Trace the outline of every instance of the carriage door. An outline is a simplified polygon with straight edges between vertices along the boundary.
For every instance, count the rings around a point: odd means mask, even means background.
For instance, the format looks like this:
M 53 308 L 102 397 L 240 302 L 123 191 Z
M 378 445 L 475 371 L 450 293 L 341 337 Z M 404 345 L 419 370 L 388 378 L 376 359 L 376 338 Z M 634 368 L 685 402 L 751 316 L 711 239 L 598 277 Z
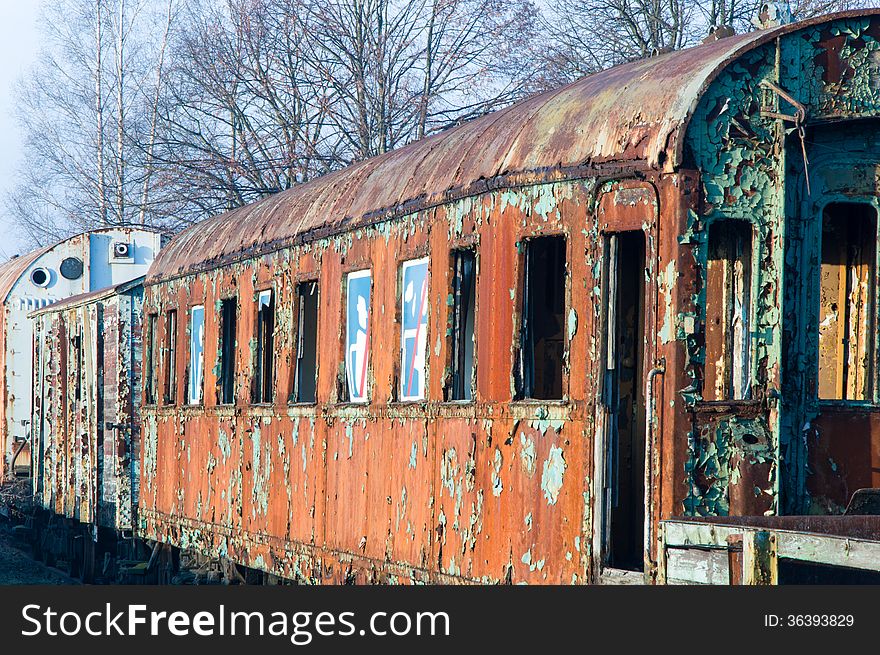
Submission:
M 645 457 L 646 415 L 644 398 L 645 288 L 646 255 L 645 238 L 643 231 L 626 231 L 606 236 L 604 322 L 605 344 L 602 400 L 605 414 L 604 447 L 599 459 L 602 463 L 601 536 L 602 567 L 641 572 L 644 568 L 645 482 Z

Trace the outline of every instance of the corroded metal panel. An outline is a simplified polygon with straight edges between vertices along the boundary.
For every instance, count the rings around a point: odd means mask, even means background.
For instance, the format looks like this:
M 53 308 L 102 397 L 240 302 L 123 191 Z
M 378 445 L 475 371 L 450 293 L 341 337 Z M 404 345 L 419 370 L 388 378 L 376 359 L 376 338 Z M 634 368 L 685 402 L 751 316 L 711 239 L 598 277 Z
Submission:
M 133 528 L 136 487 L 137 452 L 132 440 L 138 420 L 134 412 L 133 397 L 140 394 L 139 377 L 139 326 L 140 314 L 132 312 L 132 306 L 141 304 L 142 287 L 135 283 L 69 300 L 31 314 L 35 330 L 34 410 L 36 464 L 34 470 L 39 479 L 34 483 L 38 502 L 46 509 L 81 522 L 121 530 Z
M 691 245 L 698 272 L 696 342 L 688 357 L 695 381 L 685 391 L 685 401 L 694 410 L 694 424 L 689 432 L 690 450 L 682 471 L 685 511 L 700 515 L 840 511 L 846 502 L 845 478 L 871 483 L 872 436 L 860 436 L 863 446 L 843 436 L 842 425 L 871 423 L 876 403 L 876 330 L 861 329 L 845 345 L 821 341 L 822 326 L 834 320 L 836 310 L 862 312 L 870 281 L 863 265 L 855 287 L 864 293 L 828 300 L 829 280 L 821 278 L 823 210 L 830 202 L 861 202 L 877 208 L 875 168 L 880 157 L 875 128 L 857 119 L 879 115 L 880 103 L 876 90 L 880 25 L 874 16 L 831 19 L 758 47 L 731 63 L 706 90 L 691 120 L 687 140 L 693 166 L 701 173 L 702 203 L 690 212 L 680 240 Z M 719 291 L 705 286 L 709 225 L 731 219 L 746 221 L 753 227 L 750 333 L 749 393 L 723 402 L 706 403 L 704 371 L 717 375 L 705 359 L 705 339 L 714 337 L 704 324 L 708 294 Z M 836 386 L 832 380 L 822 384 L 818 376 L 829 377 L 829 367 L 850 367 L 848 394 L 860 397 L 831 402 L 819 400 Z M 833 451 L 847 466 L 827 465 Z M 869 242 L 876 259 L 875 236 Z
M 308 581 L 387 581 L 584 582 L 589 568 L 588 463 L 591 448 L 583 404 L 595 382 L 585 366 L 599 342 L 591 338 L 593 297 L 598 286 L 592 265 L 584 255 L 595 246 L 585 229 L 594 186 L 592 181 L 552 184 L 470 198 L 389 224 L 304 246 L 190 278 L 147 287 L 145 312 L 164 318 L 170 308 L 183 313 L 197 303 L 214 309 L 206 313 L 205 354 L 204 405 L 185 405 L 183 388 L 171 403 L 143 406 L 145 429 L 140 516 L 140 535 L 231 557 L 251 566 Z M 526 401 L 510 409 L 512 354 L 516 345 L 522 259 L 516 254 L 526 239 L 547 234 L 567 236 L 564 397 L 556 402 Z M 451 249 L 478 246 L 476 402 L 461 404 L 442 403 L 450 344 L 444 326 L 448 325 Z M 427 402 L 400 402 L 400 262 L 429 256 Z M 343 279 L 348 272 L 366 267 L 372 270 L 371 352 L 366 406 L 345 403 L 343 356 Z M 293 369 L 296 283 L 319 278 L 318 405 L 288 405 Z M 276 293 L 274 403 L 252 403 L 257 292 L 268 287 Z M 219 406 L 216 392 L 220 346 L 219 300 L 233 296 L 238 300 L 235 406 Z M 186 325 L 178 327 L 175 376 L 184 380 L 189 337 Z M 159 377 L 168 375 L 169 353 L 162 351 Z M 157 339 L 167 344 L 166 324 L 160 321 Z
M 162 244 L 163 236 L 151 228 L 121 226 L 98 229 L 70 237 L 52 245 L 15 258 L 0 265 L 0 296 L 2 328 L 0 335 L 0 438 L 3 443 L 3 464 L 0 469 L 2 475 L 21 443 L 28 444 L 33 437 L 31 384 L 33 370 L 32 323 L 27 314 L 53 303 L 127 281 L 145 273 Z M 112 253 L 115 243 L 129 243 L 131 257 L 116 257 Z M 28 467 L 19 467 L 16 461 L 17 475 L 28 475 Z

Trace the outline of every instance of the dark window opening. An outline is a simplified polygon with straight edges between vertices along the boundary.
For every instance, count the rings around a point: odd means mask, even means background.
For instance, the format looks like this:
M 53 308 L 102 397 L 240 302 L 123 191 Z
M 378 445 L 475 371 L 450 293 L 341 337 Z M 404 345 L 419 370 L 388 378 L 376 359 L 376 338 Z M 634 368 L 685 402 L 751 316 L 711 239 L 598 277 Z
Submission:
M 297 289 L 298 306 L 299 311 L 296 349 L 297 354 L 295 380 L 293 400 L 298 403 L 312 403 L 316 401 L 318 306 L 318 285 L 317 280 L 300 284 Z
M 450 343 L 451 357 L 451 376 L 450 387 L 447 391 L 447 400 L 458 401 L 463 400 L 468 401 L 473 399 L 474 352 L 475 346 L 475 289 L 476 263 L 475 252 L 468 250 L 457 250 L 452 252 L 452 307 Z
M 862 203 L 831 203 L 825 209 L 822 223 L 818 329 L 819 363 L 818 396 L 822 399 L 869 400 L 872 394 L 873 354 L 875 298 L 875 269 L 877 234 L 877 212 L 872 206 Z
M 75 375 L 75 400 L 79 401 L 82 397 L 83 379 L 83 357 L 82 334 L 80 331 L 73 339 Z
M 157 387 L 158 357 L 158 342 L 157 338 L 158 326 L 158 316 L 155 314 L 149 314 L 147 321 L 147 334 L 146 355 L 145 359 L 146 365 L 146 369 L 144 372 L 145 382 L 145 394 L 147 404 L 155 404 L 157 401 Z
M 746 399 L 750 397 L 751 377 L 750 348 L 750 330 L 752 259 L 752 225 L 746 221 L 728 219 L 712 224 L 709 230 L 708 253 L 706 276 L 706 355 L 704 373 L 703 399 L 709 401 Z
M 177 314 L 176 310 L 169 310 L 166 315 L 166 332 L 165 339 L 168 356 L 168 364 L 165 372 L 164 399 L 165 404 L 176 404 L 177 400 Z
M 235 400 L 235 366 L 237 307 L 236 298 L 221 300 L 221 317 L 219 354 L 220 358 L 220 376 L 218 381 L 220 389 L 220 404 L 233 404 Z
M 258 293 L 256 361 L 254 383 L 254 403 L 271 403 L 273 396 L 274 361 L 274 298 L 271 290 L 265 290 Z
M 523 299 L 519 359 L 516 373 L 517 399 L 529 398 L 540 399 L 562 399 L 563 393 L 565 278 L 565 238 L 560 236 L 534 238 L 526 242 Z
M 643 570 L 645 505 L 644 500 L 646 415 L 644 396 L 644 311 L 646 259 L 644 234 L 640 232 L 624 232 L 609 236 L 606 246 L 606 268 L 603 275 L 605 302 L 605 366 L 602 398 L 608 410 L 603 476 L 603 515 L 602 519 L 603 555 L 606 564 L 618 569 Z

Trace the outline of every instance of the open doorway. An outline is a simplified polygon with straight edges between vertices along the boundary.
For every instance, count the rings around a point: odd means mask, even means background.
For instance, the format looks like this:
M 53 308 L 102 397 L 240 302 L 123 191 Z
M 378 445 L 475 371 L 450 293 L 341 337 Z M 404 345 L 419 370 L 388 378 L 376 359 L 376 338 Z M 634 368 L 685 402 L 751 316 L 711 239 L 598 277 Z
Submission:
M 644 234 L 639 231 L 616 233 L 607 238 L 607 264 L 605 280 L 605 344 L 603 399 L 608 416 L 604 455 L 603 514 L 602 532 L 603 563 L 610 568 L 637 571 L 643 571 L 645 505 L 644 501 L 646 412 L 644 405 L 643 363 L 644 359 L 644 308 L 646 259 Z

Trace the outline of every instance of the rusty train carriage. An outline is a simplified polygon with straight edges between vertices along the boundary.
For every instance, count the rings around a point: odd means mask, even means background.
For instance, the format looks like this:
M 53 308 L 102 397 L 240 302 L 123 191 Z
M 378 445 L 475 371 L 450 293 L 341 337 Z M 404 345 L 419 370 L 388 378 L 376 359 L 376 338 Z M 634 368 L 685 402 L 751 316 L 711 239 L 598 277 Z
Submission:
M 699 47 L 617 67 L 193 227 L 162 250 L 146 281 L 145 312 L 152 337 L 143 418 L 145 426 L 139 525 L 140 535 L 300 581 L 575 583 L 656 575 L 658 521 L 664 517 L 839 512 L 854 489 L 877 485 L 877 217 L 880 14 L 855 12 L 716 40 Z M 425 400 L 402 401 L 401 381 L 406 375 L 403 263 L 428 257 Z M 348 274 L 370 270 L 365 350 L 349 349 Z M 472 367 L 462 358 L 460 250 L 471 250 L 476 265 Z M 364 351 L 366 401 L 351 393 L 347 356 Z M 303 368 L 316 373 L 315 402 L 299 392 Z M 304 287 L 317 292 L 317 322 L 305 305 Z M 459 398 L 470 376 L 473 398 Z
M 30 314 L 34 324 L 33 421 L 33 489 L 38 506 L 46 512 L 35 525 L 41 548 L 49 558 L 65 560 L 77 574 L 88 580 L 94 576 L 96 563 L 103 559 L 104 551 L 116 558 L 118 542 L 131 541 L 135 527 L 139 478 L 140 423 L 135 407 L 140 401 L 141 377 L 141 332 L 144 277 L 59 302 Z
M 27 313 L 73 296 L 102 289 L 144 275 L 166 237 L 154 229 L 143 226 L 118 226 L 101 228 L 72 236 L 19 257 L 15 257 L 0 265 L 0 397 L 0 439 L 3 443 L 3 458 L 0 467 L 0 483 L 16 477 L 28 478 L 30 473 L 32 359 L 32 327 Z

